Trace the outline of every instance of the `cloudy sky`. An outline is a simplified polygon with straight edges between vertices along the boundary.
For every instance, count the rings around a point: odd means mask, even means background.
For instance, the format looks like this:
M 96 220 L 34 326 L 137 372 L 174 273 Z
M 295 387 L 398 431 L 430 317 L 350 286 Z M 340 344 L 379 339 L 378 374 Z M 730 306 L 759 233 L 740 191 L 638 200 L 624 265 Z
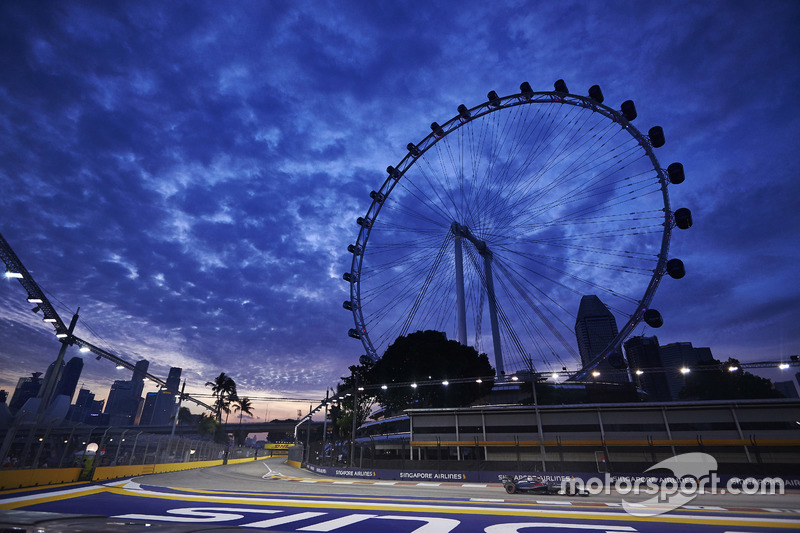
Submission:
M 204 392 L 203 383 L 223 371 L 234 377 L 242 393 L 261 398 L 320 398 L 364 351 L 359 341 L 346 337 L 354 318 L 341 307 L 349 286 L 342 278 L 352 259 L 346 248 L 358 235 L 357 216 L 363 216 L 388 167 L 406 155 L 406 143 L 426 137 L 431 121 L 445 122 L 456 114 L 457 104 L 481 104 L 490 89 L 509 96 L 526 80 L 535 90 L 548 91 L 560 77 L 578 94 L 599 83 L 610 107 L 633 98 L 640 130 L 661 124 L 667 136 L 663 164 L 680 160 L 686 169 L 687 181 L 669 192 L 674 206 L 691 208 L 695 227 L 673 235 L 670 256 L 682 258 L 689 274 L 682 280 L 664 279 L 653 301 L 666 325 L 655 332 L 662 344 L 684 340 L 711 348 L 717 359 L 778 360 L 800 352 L 800 312 L 797 141 L 800 136 L 800 4 L 794 1 L 716 2 L 401 2 L 0 2 L 0 231 L 66 321 L 80 307 L 77 335 L 132 361 L 147 357 L 152 373 L 165 376 L 170 365 L 184 368 L 188 391 Z M 0 279 L 0 387 L 12 390 L 19 376 L 44 369 L 59 351 L 51 329 L 32 313 L 18 281 Z M 87 358 L 82 381 L 102 398 L 117 373 L 109 362 Z M 256 401 L 258 416 L 293 416 L 308 403 L 290 403 Z

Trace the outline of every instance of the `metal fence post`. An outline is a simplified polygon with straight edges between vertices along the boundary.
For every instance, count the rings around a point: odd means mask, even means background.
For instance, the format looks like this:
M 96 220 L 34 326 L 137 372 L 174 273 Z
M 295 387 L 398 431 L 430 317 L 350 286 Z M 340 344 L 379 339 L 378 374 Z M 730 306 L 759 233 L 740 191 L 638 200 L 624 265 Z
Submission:
M 128 464 L 129 466 L 133 464 L 134 456 L 139 436 L 141 435 L 142 431 L 139 431 L 136 435 L 133 447 L 131 451 L 130 458 Z

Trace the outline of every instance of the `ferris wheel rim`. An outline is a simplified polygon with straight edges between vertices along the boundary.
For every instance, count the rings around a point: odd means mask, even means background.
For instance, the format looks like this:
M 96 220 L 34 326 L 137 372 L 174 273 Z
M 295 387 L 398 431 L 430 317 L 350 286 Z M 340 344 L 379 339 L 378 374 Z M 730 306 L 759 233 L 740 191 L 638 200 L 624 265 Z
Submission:
M 620 329 L 618 334 L 605 350 L 594 358 L 591 364 L 585 366 L 581 371 L 588 371 L 617 347 L 641 321 L 644 313 L 648 308 L 665 273 L 673 223 L 668 190 L 669 179 L 653 151 L 654 147 L 648 135 L 643 134 L 625 117 L 624 113 L 586 96 L 556 91 L 537 91 L 492 98 L 471 108 L 459 107 L 459 113 L 441 125 L 434 122 L 431 126 L 432 131 L 417 144 L 410 143 L 408 152 L 395 167 L 387 167 L 388 176 L 379 189 L 371 193 L 372 201 L 360 226 L 357 238 L 352 250 L 353 254 L 350 272 L 350 299 L 355 329 L 368 357 L 374 361 L 381 358 L 370 337 L 361 305 L 361 274 L 364 258 L 373 224 L 391 193 L 403 177 L 425 153 L 449 135 L 479 118 L 499 111 L 522 105 L 571 105 L 595 112 L 620 125 L 643 149 L 657 175 L 663 202 L 664 222 L 660 248 L 657 256 L 658 260 L 643 295 L 627 323 Z

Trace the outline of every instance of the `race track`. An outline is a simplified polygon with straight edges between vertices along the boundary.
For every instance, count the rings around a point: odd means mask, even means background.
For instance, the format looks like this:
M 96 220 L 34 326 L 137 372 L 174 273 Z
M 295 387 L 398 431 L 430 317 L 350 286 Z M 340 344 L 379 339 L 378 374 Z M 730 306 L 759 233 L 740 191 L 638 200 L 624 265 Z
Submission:
M 584 497 L 505 493 L 501 484 L 453 483 L 331 479 L 289 466 L 281 459 L 267 459 L 233 465 L 152 475 L 107 483 L 79 484 L 49 488 L 0 492 L 0 520 L 0 526 L 27 521 L 45 531 L 93 531 L 86 523 L 103 524 L 94 530 L 136 531 L 146 527 L 148 531 L 226 531 L 230 530 L 371 532 L 434 533 L 482 531 L 488 533 L 504 533 L 538 531 L 673 532 L 679 527 L 687 531 L 718 532 L 800 531 L 800 495 L 796 492 L 779 495 L 739 496 L 715 494 L 699 495 L 685 506 L 670 511 L 655 504 L 639 504 L 644 513 L 630 514 L 622 506 L 622 496 L 614 493 Z M 29 512 L 62 513 L 57 515 L 30 515 Z M 80 528 L 68 529 L 70 522 L 83 524 Z

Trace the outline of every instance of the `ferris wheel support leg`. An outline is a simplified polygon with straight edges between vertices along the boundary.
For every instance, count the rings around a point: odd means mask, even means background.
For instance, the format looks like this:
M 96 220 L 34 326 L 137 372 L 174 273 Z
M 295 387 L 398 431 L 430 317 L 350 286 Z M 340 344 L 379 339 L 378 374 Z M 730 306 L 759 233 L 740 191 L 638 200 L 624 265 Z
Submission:
M 486 286 L 488 295 L 488 301 L 495 359 L 496 374 L 500 379 L 504 374 L 504 370 L 499 331 L 497 316 L 497 310 L 491 265 L 492 257 L 490 253 L 483 254 L 485 267 Z
M 454 250 L 455 260 L 456 286 L 458 331 L 458 342 L 463 345 L 467 345 L 466 320 L 465 297 L 462 248 L 461 237 L 456 233 L 454 240 L 455 252 Z

